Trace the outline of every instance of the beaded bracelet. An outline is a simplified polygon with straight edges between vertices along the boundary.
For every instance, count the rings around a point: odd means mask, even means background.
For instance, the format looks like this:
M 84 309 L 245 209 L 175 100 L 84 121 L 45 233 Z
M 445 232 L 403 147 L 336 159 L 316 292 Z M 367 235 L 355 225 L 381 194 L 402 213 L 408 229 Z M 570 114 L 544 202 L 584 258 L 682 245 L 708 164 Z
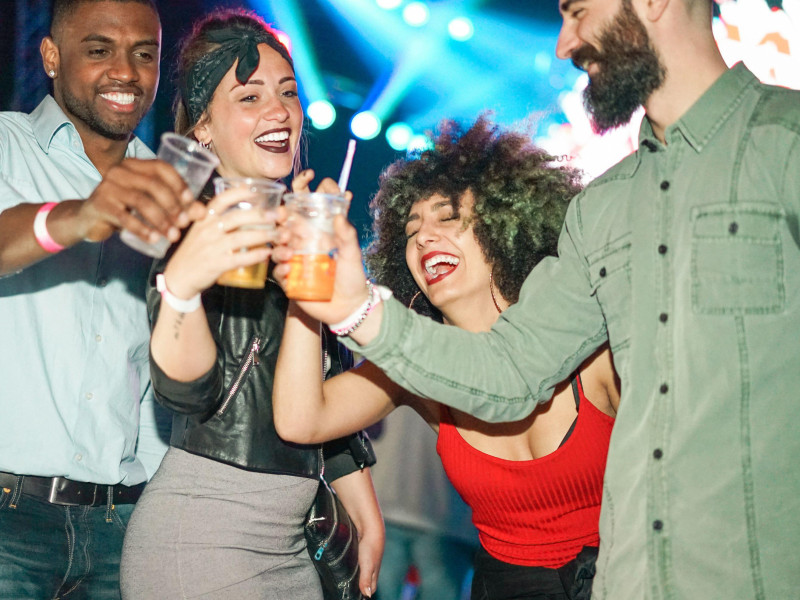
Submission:
M 58 253 L 66 248 L 55 241 L 48 232 L 46 225 L 46 221 L 47 217 L 51 211 L 57 204 L 56 202 L 49 202 L 42 205 L 37 212 L 33 224 L 33 231 L 35 239 L 42 249 L 50 253 Z
M 360 326 L 366 318 L 381 301 L 381 296 L 377 287 L 367 280 L 368 295 L 367 299 L 351 314 L 341 322 L 329 325 L 330 331 L 338 336 L 344 337 L 348 336 Z

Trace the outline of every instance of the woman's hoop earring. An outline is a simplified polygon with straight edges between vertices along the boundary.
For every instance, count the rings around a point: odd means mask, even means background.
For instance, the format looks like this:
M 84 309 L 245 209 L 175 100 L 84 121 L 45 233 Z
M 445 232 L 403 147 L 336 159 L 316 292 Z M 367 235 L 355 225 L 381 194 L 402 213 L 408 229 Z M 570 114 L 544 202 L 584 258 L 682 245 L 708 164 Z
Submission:
M 421 293 L 421 290 L 418 290 L 414 295 L 411 300 L 408 306 L 409 309 L 411 310 L 415 301 Z
M 498 313 L 502 313 L 502 310 L 499 305 L 496 298 L 494 290 L 494 285 L 493 272 L 494 266 L 493 266 L 489 276 L 489 284 L 491 296 L 495 307 L 497 309 Z
M 209 144 L 198 140 L 198 144 L 203 148 L 206 150 L 210 150 L 210 146 Z

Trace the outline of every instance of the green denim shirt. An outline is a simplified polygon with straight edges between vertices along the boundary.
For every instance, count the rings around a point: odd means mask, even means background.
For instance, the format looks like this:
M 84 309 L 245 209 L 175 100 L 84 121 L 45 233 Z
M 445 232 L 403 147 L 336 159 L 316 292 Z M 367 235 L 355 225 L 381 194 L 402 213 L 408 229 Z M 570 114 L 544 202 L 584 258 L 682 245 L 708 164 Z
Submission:
M 800 92 L 762 85 L 744 66 L 738 65 L 724 74 L 666 133 L 666 146 L 656 139 L 646 118 L 641 128 L 639 149 L 592 183 L 571 202 L 559 245 L 559 257 L 543 260 L 526 280 L 518 303 L 505 311 L 491 332 L 477 334 L 437 325 L 388 300 L 379 337 L 364 348 L 347 341 L 406 388 L 491 421 L 516 420 L 550 397 L 555 384 L 568 376 L 599 344 L 608 339 L 622 383 L 622 398 L 609 450 L 600 526 L 601 546 L 592 598 L 611 600 L 722 598 L 784 599 L 797 597 L 800 581 L 797 552 L 800 533 L 800 433 L 793 420 L 800 390 L 800 265 L 798 210 L 800 203 Z

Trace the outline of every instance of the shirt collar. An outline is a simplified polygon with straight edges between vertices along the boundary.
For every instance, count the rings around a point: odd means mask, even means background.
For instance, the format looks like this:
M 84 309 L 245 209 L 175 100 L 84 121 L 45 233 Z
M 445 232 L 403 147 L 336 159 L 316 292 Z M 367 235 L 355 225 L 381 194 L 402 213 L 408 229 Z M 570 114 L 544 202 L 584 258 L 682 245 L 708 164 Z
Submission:
M 48 153 L 54 138 L 58 131 L 63 127 L 70 129 L 70 135 L 79 140 L 81 139 L 74 125 L 51 95 L 47 95 L 30 115 L 30 122 L 37 142 L 44 152 Z M 153 152 L 140 140 L 133 135 L 126 150 L 126 157 L 153 158 Z M 79 145 L 82 149 L 82 141 Z
M 51 95 L 47 95 L 31 114 L 30 119 L 34 135 L 39 145 L 44 152 L 48 153 L 52 140 L 59 129 L 66 126 L 75 129 L 72 123 Z
M 742 94 L 759 80 L 741 63 L 738 63 L 719 77 L 714 83 L 682 116 L 679 120 L 668 127 L 665 132 L 665 137 L 668 141 L 674 136 L 673 131 L 683 136 L 686 140 L 697 152 L 701 152 L 720 126 L 740 102 Z M 642 122 L 639 134 L 639 147 L 653 148 L 661 145 L 654 135 L 650 122 L 646 117 Z

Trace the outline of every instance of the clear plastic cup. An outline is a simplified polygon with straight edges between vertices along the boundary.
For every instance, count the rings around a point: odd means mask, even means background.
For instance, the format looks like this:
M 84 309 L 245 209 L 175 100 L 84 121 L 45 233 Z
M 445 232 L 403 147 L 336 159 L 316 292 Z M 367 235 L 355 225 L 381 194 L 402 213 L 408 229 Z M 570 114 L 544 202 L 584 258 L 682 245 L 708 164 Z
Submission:
M 196 141 L 174 133 L 168 132 L 162 135 L 157 157 L 173 166 L 178 173 L 184 180 L 194 197 L 197 198 L 214 170 L 219 164 L 218 157 L 203 147 Z M 126 229 L 120 233 L 120 238 L 129 246 L 142 253 L 155 258 L 162 258 L 165 254 L 170 245 L 169 239 L 163 237 L 155 243 L 148 243 Z M 141 216 L 135 213 L 138 218 L 144 220 Z
M 236 210 L 267 210 L 277 208 L 286 189 L 285 185 L 265 179 L 249 178 L 232 178 L 218 177 L 214 179 L 215 193 L 219 194 L 227 190 L 237 188 L 246 188 L 251 196 L 228 208 L 225 213 Z M 216 282 L 221 285 L 252 289 L 264 288 L 267 276 L 267 262 L 236 268 L 223 273 Z M 275 224 L 271 223 L 257 226 L 247 226 L 247 228 L 275 230 Z
M 287 225 L 291 233 L 290 244 L 293 254 L 289 262 L 290 268 L 285 291 L 287 297 L 296 300 L 326 301 L 331 299 L 335 280 L 336 248 L 333 232 L 333 218 L 339 214 L 347 214 L 348 202 L 343 195 L 336 195 L 310 192 L 289 194 L 284 197 L 288 213 Z

